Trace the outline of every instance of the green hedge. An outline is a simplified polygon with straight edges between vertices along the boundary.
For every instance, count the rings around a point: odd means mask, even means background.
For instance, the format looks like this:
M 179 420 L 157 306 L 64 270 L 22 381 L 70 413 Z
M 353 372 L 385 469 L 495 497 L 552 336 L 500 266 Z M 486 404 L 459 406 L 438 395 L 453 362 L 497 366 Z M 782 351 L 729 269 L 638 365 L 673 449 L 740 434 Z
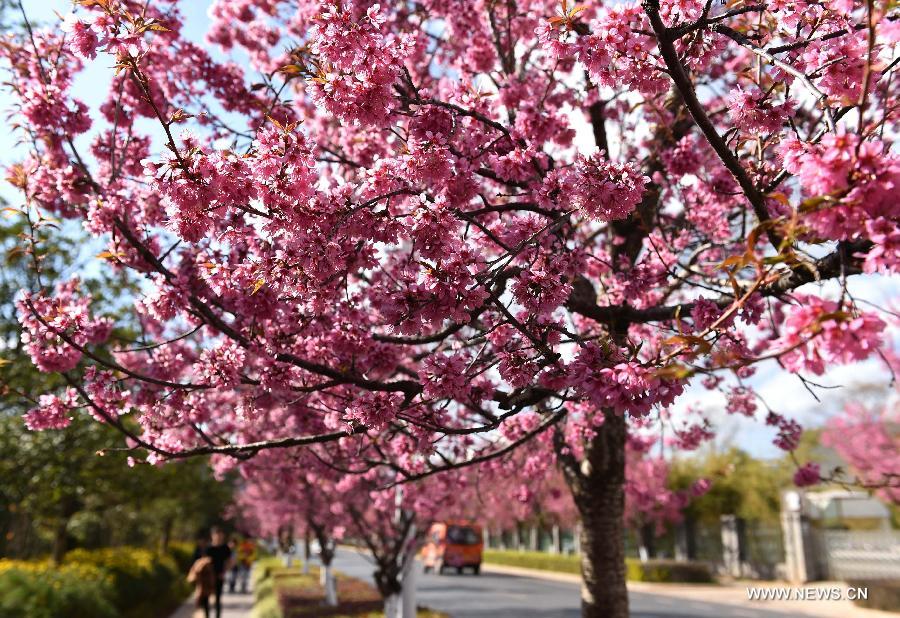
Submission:
M 282 559 L 275 557 L 264 557 L 254 562 L 254 577 L 261 580 L 272 577 L 274 572 L 293 572 L 296 567 L 285 567 Z M 298 560 L 294 560 L 294 565 L 302 565 L 302 561 Z
M 864 580 L 860 581 L 851 581 L 847 584 L 849 588 L 865 588 L 868 592 L 868 599 L 854 599 L 855 604 L 861 607 L 886 611 L 891 612 L 900 612 L 900 580 Z
M 705 563 L 695 562 L 681 562 L 666 560 L 653 560 L 643 563 L 636 559 L 628 558 L 626 562 L 627 578 L 632 581 L 660 582 L 707 583 L 714 581 L 709 568 Z M 580 558 L 574 555 L 554 554 L 542 552 L 527 552 L 496 550 L 485 550 L 483 561 L 486 563 L 567 573 L 581 574 Z
M 62 565 L 58 567 L 47 561 L 0 561 L 0 616 L 31 618 L 104 618 L 109 617 L 132 618 L 157 618 L 175 608 L 190 592 L 182 569 L 171 555 L 157 555 L 148 550 L 123 547 L 97 550 L 75 550 L 66 555 Z
M 661 583 L 712 583 L 714 579 L 708 566 L 701 562 L 683 562 L 671 560 L 650 560 L 643 563 L 636 559 L 626 559 L 627 580 L 635 581 Z
M 543 552 L 494 550 L 484 549 L 483 562 L 517 567 L 577 574 L 581 574 L 581 565 L 579 556 L 562 554 L 552 554 Z
M 253 571 L 253 590 L 255 599 L 252 618 L 284 618 L 278 599 L 275 583 L 275 573 L 287 574 L 291 571 L 283 566 L 283 562 L 277 558 L 263 558 L 255 563 Z M 292 572 L 299 574 L 300 570 L 295 567 Z

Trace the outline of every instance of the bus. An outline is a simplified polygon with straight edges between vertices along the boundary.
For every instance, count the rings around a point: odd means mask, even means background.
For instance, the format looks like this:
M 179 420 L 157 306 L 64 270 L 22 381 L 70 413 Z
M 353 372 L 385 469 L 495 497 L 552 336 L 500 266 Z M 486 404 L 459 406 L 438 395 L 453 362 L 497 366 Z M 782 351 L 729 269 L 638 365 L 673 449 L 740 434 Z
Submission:
M 442 575 L 448 568 L 455 568 L 457 573 L 463 573 L 464 569 L 469 568 L 475 575 L 479 575 L 482 560 L 483 546 L 482 530 L 481 526 L 469 521 L 447 521 L 435 523 L 430 528 L 426 543 L 422 551 L 422 559 L 426 572 L 435 572 Z

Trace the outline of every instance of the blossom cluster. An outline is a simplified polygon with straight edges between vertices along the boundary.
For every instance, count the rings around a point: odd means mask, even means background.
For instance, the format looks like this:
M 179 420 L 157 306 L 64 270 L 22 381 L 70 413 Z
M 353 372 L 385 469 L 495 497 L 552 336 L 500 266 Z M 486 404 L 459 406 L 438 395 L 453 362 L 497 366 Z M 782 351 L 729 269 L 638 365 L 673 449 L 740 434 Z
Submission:
M 779 359 L 787 369 L 794 372 L 806 370 L 821 376 L 828 366 L 864 360 L 881 347 L 886 323 L 872 312 L 860 311 L 855 315 L 841 311 L 837 302 L 813 296 L 801 295 L 797 297 L 798 305 L 790 309 L 782 327 L 780 340 L 776 343 L 784 350 Z
M 869 409 L 857 403 L 850 404 L 827 423 L 822 435 L 822 443 L 835 450 L 850 467 L 850 471 L 866 486 L 876 491 L 884 499 L 894 503 L 900 502 L 900 483 L 897 476 L 900 471 L 900 436 L 897 432 L 898 410 L 896 404 L 889 402 L 880 409 Z M 896 366 L 896 358 L 892 358 L 892 366 Z
M 634 362 L 612 362 L 606 358 L 601 348 L 594 344 L 588 344 L 581 350 L 576 358 L 567 369 L 571 384 L 600 410 L 607 409 L 628 413 L 635 416 L 648 415 L 654 406 L 669 406 L 683 390 L 683 384 L 677 381 L 666 380 L 655 376 L 653 370 Z
M 778 432 L 774 441 L 774 445 L 779 448 L 786 451 L 793 451 L 798 447 L 802 434 L 802 427 L 795 421 L 774 412 L 770 412 L 766 418 L 766 424 L 777 428 Z
M 38 406 L 28 411 L 23 418 L 25 424 L 28 429 L 34 431 L 41 431 L 51 429 L 61 429 L 66 427 L 72 422 L 71 412 L 78 399 L 78 395 L 74 388 L 68 388 L 62 398 L 54 394 L 42 394 L 38 399 Z
M 72 370 L 83 357 L 83 348 L 90 344 L 100 344 L 108 338 L 114 324 L 106 317 L 93 317 L 90 312 L 91 296 L 81 293 L 79 279 L 72 279 L 57 286 L 53 296 L 35 295 L 25 292 L 16 304 L 23 329 L 22 340 L 35 366 L 44 372 L 62 372 Z
M 602 221 L 611 221 L 625 218 L 634 211 L 641 199 L 648 179 L 632 164 L 607 161 L 598 154 L 590 158 L 582 156 L 577 157 L 571 174 L 568 180 L 571 203 L 589 217 Z
M 881 229 L 896 229 L 897 216 L 895 195 L 900 187 L 900 158 L 887 152 L 885 144 L 877 140 L 860 141 L 860 137 L 850 132 L 825 135 L 819 144 L 806 143 L 790 138 L 783 141 L 780 147 L 786 170 L 797 175 L 807 199 L 804 220 L 816 235 L 827 239 L 844 240 L 866 235 L 866 224 L 873 220 L 882 221 Z M 894 269 L 891 252 L 882 251 L 872 258 L 872 266 Z
M 415 44 L 415 38 L 404 33 L 395 34 L 386 32 L 387 15 L 383 13 L 379 4 L 372 5 L 361 16 L 355 5 L 343 6 L 339 3 L 321 14 L 309 33 L 311 50 L 319 64 L 319 75 L 310 83 L 311 94 L 318 104 L 343 121 L 367 125 L 383 123 L 394 107 L 393 87 L 400 75 L 400 66 Z

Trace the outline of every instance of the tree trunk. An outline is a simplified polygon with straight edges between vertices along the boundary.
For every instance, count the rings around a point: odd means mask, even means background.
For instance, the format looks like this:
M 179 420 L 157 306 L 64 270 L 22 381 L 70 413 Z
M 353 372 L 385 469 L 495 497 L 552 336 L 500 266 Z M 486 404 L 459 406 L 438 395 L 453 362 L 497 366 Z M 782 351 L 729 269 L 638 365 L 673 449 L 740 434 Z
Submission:
M 164 519 L 162 530 L 159 547 L 160 547 L 160 552 L 164 554 L 168 552 L 171 540 L 172 532 L 174 524 L 174 520 L 171 516 Z
M 53 563 L 56 565 L 60 565 L 67 551 L 68 539 L 67 526 L 68 528 L 68 519 L 62 519 L 57 525 L 54 534 L 54 538 L 52 556 Z
M 282 553 L 284 564 L 284 566 L 290 568 L 293 563 L 293 555 L 295 550 L 294 545 L 293 526 L 287 525 L 280 528 L 278 533 L 279 539 L 279 548 Z
M 417 605 L 416 601 L 417 591 L 417 573 L 418 565 L 415 560 L 415 552 L 411 548 L 404 564 L 402 580 L 403 590 L 401 596 L 401 611 L 403 618 L 416 618 L 417 614 Z
M 653 524 L 646 523 L 640 526 L 638 533 L 639 533 L 640 544 L 639 551 L 641 561 L 646 562 L 656 557 L 655 536 L 655 532 Z
M 398 592 L 385 597 L 384 602 L 384 612 L 385 618 L 402 618 L 402 611 L 401 594 Z
M 629 608 L 626 580 L 623 515 L 624 511 L 625 449 L 626 426 L 624 416 L 613 411 L 605 411 L 605 421 L 597 430 L 597 434 L 586 447 L 583 461 L 578 461 L 564 450 L 561 435 L 557 434 L 557 451 L 563 471 L 580 515 L 580 540 L 582 575 L 582 618 L 628 618 Z
M 402 584 L 400 580 L 400 576 L 395 564 L 387 565 L 382 563 L 374 573 L 374 578 L 378 589 L 384 601 L 384 608 L 385 618 L 402 618 Z
M 403 543 L 407 548 L 401 548 L 402 554 L 393 556 L 386 556 L 376 557 L 376 563 L 378 567 L 373 574 L 376 585 L 384 601 L 385 618 L 415 618 L 415 579 L 411 572 L 415 565 L 415 547 L 408 543 Z M 408 541 L 415 537 L 415 529 L 414 524 L 408 532 Z
M 675 548 L 676 560 L 683 561 L 691 561 L 696 559 L 696 536 L 695 521 L 691 515 L 687 514 L 676 529 L 676 541 Z
M 309 574 L 310 569 L 311 553 L 311 535 L 310 530 L 307 529 L 304 536 L 304 557 L 303 568 L 302 570 L 303 574 Z M 320 554 L 324 550 L 320 548 Z M 323 564 L 324 567 L 324 561 Z
M 336 607 L 338 604 L 336 585 L 336 581 L 334 576 L 333 569 L 330 562 L 322 565 L 322 570 L 324 577 L 325 605 L 331 607 Z
M 338 605 L 338 601 L 335 576 L 332 566 L 334 555 L 334 549 L 331 544 L 329 539 L 324 533 L 323 529 L 317 529 L 317 538 L 320 547 L 321 575 L 321 582 L 325 591 L 325 606 L 334 607 Z M 307 545 L 309 542 L 309 537 L 307 534 Z

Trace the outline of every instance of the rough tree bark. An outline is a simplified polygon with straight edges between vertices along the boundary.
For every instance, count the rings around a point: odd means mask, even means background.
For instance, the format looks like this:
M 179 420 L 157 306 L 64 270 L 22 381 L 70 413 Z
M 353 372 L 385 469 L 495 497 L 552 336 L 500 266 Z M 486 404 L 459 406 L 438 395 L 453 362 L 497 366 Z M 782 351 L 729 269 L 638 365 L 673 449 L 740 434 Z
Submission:
M 626 428 L 624 415 L 606 410 L 604 423 L 598 429 L 596 435 L 586 447 L 583 460 L 579 461 L 558 448 L 559 460 L 581 518 L 581 533 L 580 538 L 582 573 L 582 618 L 628 618 L 629 610 L 626 582 L 624 536 L 624 520 L 625 442 Z M 558 438 L 556 443 L 562 446 L 562 440 Z

